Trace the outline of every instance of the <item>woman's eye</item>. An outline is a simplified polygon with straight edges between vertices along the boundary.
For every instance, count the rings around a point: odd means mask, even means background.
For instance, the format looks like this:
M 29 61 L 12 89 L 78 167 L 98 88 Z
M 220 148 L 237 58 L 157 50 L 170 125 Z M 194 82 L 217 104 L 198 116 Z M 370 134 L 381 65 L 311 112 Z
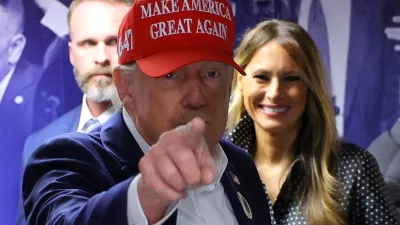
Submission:
M 269 79 L 269 77 L 265 75 L 254 75 L 253 77 L 259 80 L 268 81 Z
M 297 76 L 289 76 L 285 78 L 285 81 L 292 82 L 298 81 L 301 80 L 301 77 Z

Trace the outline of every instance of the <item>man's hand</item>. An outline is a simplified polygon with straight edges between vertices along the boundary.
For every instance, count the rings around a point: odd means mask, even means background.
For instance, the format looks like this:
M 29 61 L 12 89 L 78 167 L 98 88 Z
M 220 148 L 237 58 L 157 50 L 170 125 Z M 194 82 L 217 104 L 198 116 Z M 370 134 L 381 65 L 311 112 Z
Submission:
M 187 124 L 178 127 L 161 135 L 158 142 L 150 148 L 149 152 L 142 158 L 139 164 L 139 169 L 142 175 L 138 185 L 138 191 L 139 199 L 145 214 L 150 224 L 159 221 L 162 217 L 168 205 L 175 201 L 185 198 L 187 195 L 187 190 L 212 183 L 217 178 L 217 170 L 215 162 L 204 138 L 205 124 L 201 119 L 196 118 Z
M 392 19 L 393 22 L 399 24 L 399 26 L 393 27 L 388 27 L 385 29 L 385 33 L 388 39 L 398 41 L 400 41 L 400 15 L 396 16 L 395 15 Z M 394 47 L 395 52 L 396 51 L 400 51 L 400 44 L 396 44 Z

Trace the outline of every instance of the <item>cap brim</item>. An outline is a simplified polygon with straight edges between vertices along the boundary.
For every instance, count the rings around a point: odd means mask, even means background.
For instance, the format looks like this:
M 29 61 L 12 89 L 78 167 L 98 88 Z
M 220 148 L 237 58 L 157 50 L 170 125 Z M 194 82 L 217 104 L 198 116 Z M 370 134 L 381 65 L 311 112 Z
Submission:
M 243 75 L 247 75 L 246 74 L 243 69 L 236 63 L 234 61 L 230 55 L 224 53 L 219 50 L 211 49 L 198 46 L 194 46 L 189 48 L 169 50 L 157 53 L 147 57 L 140 59 L 136 61 L 141 70 L 146 74 L 151 77 L 161 77 L 166 75 L 177 70 L 182 67 L 196 62 L 205 61 L 217 61 L 225 63 L 230 65 L 234 67 L 237 71 Z

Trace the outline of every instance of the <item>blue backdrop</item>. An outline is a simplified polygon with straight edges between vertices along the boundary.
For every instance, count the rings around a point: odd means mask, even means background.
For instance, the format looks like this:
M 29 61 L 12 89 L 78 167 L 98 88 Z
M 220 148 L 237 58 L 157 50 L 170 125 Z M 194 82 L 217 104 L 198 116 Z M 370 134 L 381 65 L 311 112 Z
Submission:
M 382 132 L 390 128 L 400 116 L 400 99 L 399 95 L 400 83 L 400 44 L 400 19 L 400 0 L 361 0 L 343 1 L 321 0 L 272 0 L 268 1 L 236 0 L 232 2 L 234 8 L 237 27 L 237 45 L 246 28 L 265 18 L 284 18 L 298 22 L 310 32 L 317 43 L 323 55 L 324 62 L 328 70 L 328 78 L 333 101 L 337 110 L 337 127 L 343 139 L 365 147 Z M 71 0 L 23 0 L 24 11 L 20 11 L 17 6 L 7 7 L 21 0 L 0 0 L 0 6 L 10 11 L 23 13 L 23 38 L 14 42 L 13 36 L 8 35 L 10 22 L 2 23 L 6 15 L 0 11 L 0 74 L 0 102 L 0 225 L 8 225 L 15 224 L 16 213 L 20 191 L 19 182 L 21 174 L 21 166 L 23 145 L 27 136 L 43 127 L 80 103 L 82 95 L 75 81 L 68 56 L 68 29 L 66 21 L 67 7 Z M 19 58 L 18 49 L 23 53 Z

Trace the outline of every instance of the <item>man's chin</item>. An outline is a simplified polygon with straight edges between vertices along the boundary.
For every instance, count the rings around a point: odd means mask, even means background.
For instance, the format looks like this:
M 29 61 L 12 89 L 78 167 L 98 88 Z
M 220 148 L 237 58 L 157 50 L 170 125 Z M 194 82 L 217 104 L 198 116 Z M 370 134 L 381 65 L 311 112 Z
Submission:
M 99 103 L 104 102 L 110 102 L 116 90 L 114 89 L 116 88 L 108 87 L 106 88 L 93 88 L 89 89 L 85 92 L 83 93 L 86 93 L 87 98 L 91 99 L 91 100 Z

